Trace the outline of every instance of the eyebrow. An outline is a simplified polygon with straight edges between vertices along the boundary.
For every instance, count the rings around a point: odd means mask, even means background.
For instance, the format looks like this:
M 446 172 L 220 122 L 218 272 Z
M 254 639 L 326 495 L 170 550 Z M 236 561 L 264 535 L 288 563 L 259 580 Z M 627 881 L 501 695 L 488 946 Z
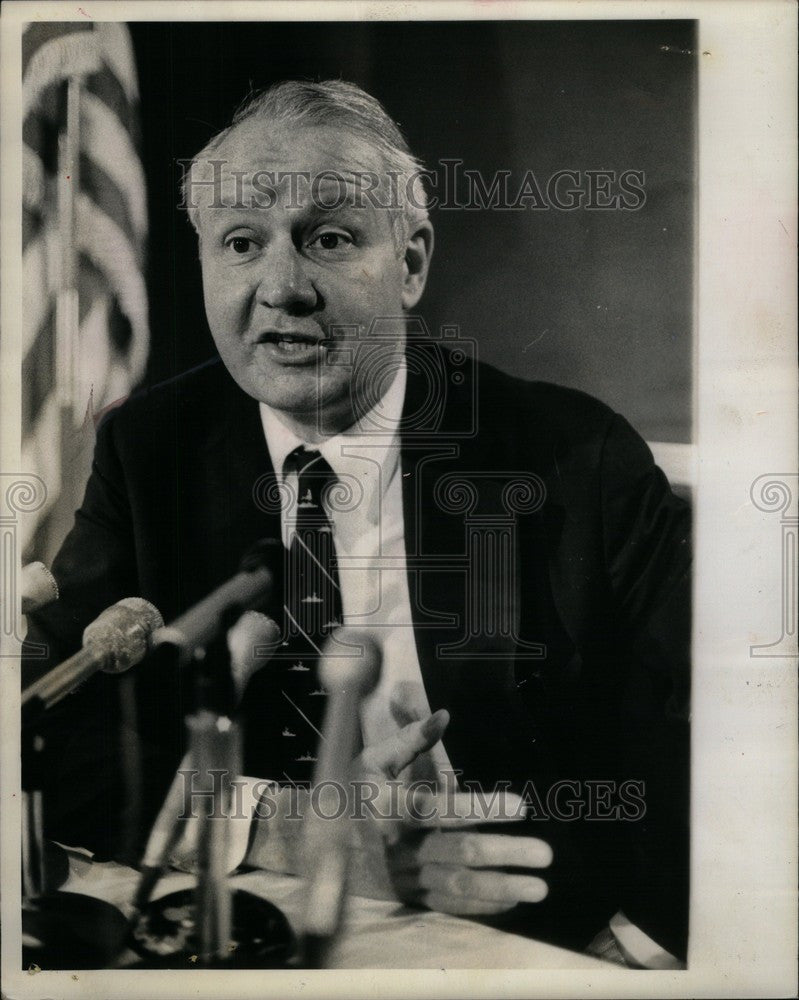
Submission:
M 292 212 L 290 225 L 308 226 L 327 221 L 351 226 L 365 235 L 369 232 L 378 232 L 377 212 L 381 209 L 368 204 L 353 205 L 347 202 L 337 207 L 325 207 L 310 201 Z M 238 227 L 257 229 L 259 222 L 268 217 L 268 212 L 277 206 L 253 206 L 227 206 L 215 209 L 212 214 L 207 205 L 200 212 L 200 218 L 205 220 L 206 234 L 213 238 L 220 238 L 228 231 Z

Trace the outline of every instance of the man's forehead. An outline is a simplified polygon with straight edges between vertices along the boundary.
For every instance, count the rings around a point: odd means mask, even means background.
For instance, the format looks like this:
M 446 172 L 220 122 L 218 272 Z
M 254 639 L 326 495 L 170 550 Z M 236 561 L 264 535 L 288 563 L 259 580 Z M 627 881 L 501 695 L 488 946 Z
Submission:
M 328 170 L 352 179 L 366 171 L 377 172 L 382 170 L 381 156 L 369 143 L 347 130 L 326 125 L 280 123 L 267 119 L 248 119 L 232 128 L 214 152 L 207 156 L 208 160 L 223 161 L 222 170 L 232 176 L 243 171 L 297 172 L 323 176 Z M 201 169 L 209 169 L 200 161 L 196 161 Z
M 397 207 L 396 176 L 388 174 L 379 152 L 366 140 L 344 129 L 323 125 L 277 123 L 267 119 L 251 119 L 235 125 L 214 150 L 196 159 L 190 173 L 189 203 L 202 210 L 208 206 L 236 208 L 278 203 L 295 210 L 311 205 L 323 208 L 345 205 Z

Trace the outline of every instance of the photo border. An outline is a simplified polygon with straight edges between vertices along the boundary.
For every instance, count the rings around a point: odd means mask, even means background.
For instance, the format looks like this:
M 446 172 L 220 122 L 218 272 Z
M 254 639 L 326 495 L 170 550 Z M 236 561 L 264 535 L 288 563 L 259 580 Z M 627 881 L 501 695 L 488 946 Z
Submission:
M 691 928 L 687 971 L 674 972 L 619 970 L 412 970 L 401 977 L 387 969 L 236 973 L 236 996 L 591 997 L 789 995 L 796 994 L 797 693 L 795 656 L 752 653 L 777 638 L 787 582 L 782 537 L 796 515 L 796 97 L 796 6 L 786 0 L 746 0 L 558 2 L 286 3 L 129 3 L 14 3 L 2 7 L 2 118 L 2 327 L 0 373 L 3 418 L 0 451 L 3 488 L 20 470 L 19 322 L 21 275 L 21 155 L 20 116 L 22 23 L 29 20 L 190 20 L 699 19 L 699 86 L 695 314 L 696 563 L 693 652 Z M 3 633 L 0 714 L 2 737 L 0 860 L 3 917 L 2 964 L 5 997 L 183 997 L 188 990 L 185 974 L 129 970 L 24 973 L 19 971 L 20 848 L 18 640 Z M 192 974 L 190 992 L 197 997 L 230 995 L 231 973 L 199 970 Z M 788 505 L 758 503 L 754 484 L 765 475 L 788 485 Z

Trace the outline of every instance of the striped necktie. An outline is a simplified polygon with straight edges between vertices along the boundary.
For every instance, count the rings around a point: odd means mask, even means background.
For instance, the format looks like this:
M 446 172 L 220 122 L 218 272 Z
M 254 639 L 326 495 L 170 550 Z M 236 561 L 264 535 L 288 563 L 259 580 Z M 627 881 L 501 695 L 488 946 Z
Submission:
M 296 522 L 292 531 L 288 556 L 284 610 L 288 643 L 280 660 L 281 688 L 281 743 L 283 776 L 295 783 L 311 782 L 323 715 L 326 694 L 319 681 L 318 662 L 324 638 L 342 622 L 342 604 L 332 527 L 324 508 L 323 499 L 336 481 L 333 471 L 320 452 L 299 447 L 286 458 L 285 472 L 295 471 L 298 477 L 297 488 Z

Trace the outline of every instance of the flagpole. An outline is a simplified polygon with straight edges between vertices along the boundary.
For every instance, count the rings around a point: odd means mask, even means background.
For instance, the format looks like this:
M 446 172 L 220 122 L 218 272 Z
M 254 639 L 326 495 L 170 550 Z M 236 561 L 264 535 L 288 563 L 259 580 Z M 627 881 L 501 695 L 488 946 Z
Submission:
M 58 170 L 56 188 L 56 199 L 59 273 L 55 301 L 55 371 L 54 386 L 58 412 L 58 447 L 52 450 L 58 457 L 58 467 L 47 469 L 49 481 L 58 484 L 58 495 L 64 494 L 74 473 L 75 451 L 75 427 L 78 419 L 75 392 L 79 329 L 79 304 L 78 283 L 79 267 L 77 237 L 77 202 L 80 180 L 80 98 L 82 77 L 74 72 L 67 79 L 66 121 L 58 140 Z M 47 530 L 46 550 L 52 557 L 71 527 L 75 506 L 71 504 L 56 503 L 51 510 Z
M 79 316 L 77 226 L 77 198 L 80 187 L 80 107 L 81 77 L 72 74 L 67 80 L 67 104 L 66 127 L 59 137 L 58 206 L 60 259 L 61 271 L 56 307 L 56 382 L 61 412 L 62 432 L 66 432 L 78 419 L 75 395 L 75 366 L 78 344 Z
M 57 446 L 51 450 L 58 463 L 46 469 L 48 482 L 58 485 L 57 496 L 62 495 L 74 473 L 76 412 L 75 385 L 79 330 L 77 219 L 77 198 L 79 189 L 80 111 L 81 75 L 74 73 L 67 78 L 66 122 L 58 138 L 58 156 L 56 184 L 56 213 L 58 248 L 58 272 L 55 297 L 54 395 L 57 403 Z M 55 503 L 51 508 L 41 552 L 48 560 L 52 559 L 71 526 L 75 508 L 74 504 Z
M 67 105 L 66 128 L 59 136 L 58 149 L 57 200 L 60 272 L 56 306 L 55 382 L 60 414 L 59 427 L 60 439 L 58 452 L 60 468 L 47 470 L 52 477 L 63 481 L 67 440 L 71 433 L 74 411 L 74 362 L 78 340 L 78 257 L 76 243 L 76 193 L 79 183 L 79 130 L 80 78 L 73 74 L 67 81 Z M 43 828 L 43 798 L 41 788 L 41 775 L 35 772 L 40 765 L 38 758 L 41 747 L 35 746 L 38 738 L 34 735 L 32 747 L 34 773 L 32 786 L 24 789 L 23 878 L 26 898 L 34 899 L 47 891 L 47 877 Z M 49 530 L 62 538 L 67 533 L 54 515 Z

